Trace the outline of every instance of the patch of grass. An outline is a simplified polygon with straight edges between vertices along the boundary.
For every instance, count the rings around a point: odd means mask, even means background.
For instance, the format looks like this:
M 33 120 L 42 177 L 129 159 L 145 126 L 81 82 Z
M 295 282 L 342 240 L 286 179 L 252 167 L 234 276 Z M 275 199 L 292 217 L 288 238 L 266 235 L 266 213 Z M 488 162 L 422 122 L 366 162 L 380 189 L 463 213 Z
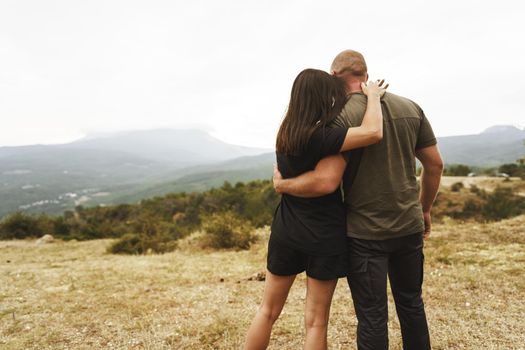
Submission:
M 177 246 L 177 242 L 171 237 L 166 235 L 156 234 L 151 236 L 144 234 L 126 234 L 111 245 L 108 249 L 108 253 L 119 254 L 136 254 L 159 253 L 166 253 L 175 250 Z
M 10 309 L 6 309 L 0 310 L 0 318 L 4 317 L 5 316 L 10 316 L 12 318 L 16 319 L 15 313 L 16 311 L 15 307 Z
M 223 342 L 230 343 L 232 334 L 236 334 L 237 325 L 233 320 L 226 318 L 219 318 L 203 329 L 199 338 L 202 344 L 208 344 L 214 347 L 217 343 Z
M 246 250 L 227 250 L 219 251 L 197 248 L 191 236 L 177 250 L 166 254 L 132 256 L 107 254 L 106 249 L 115 240 L 99 240 L 80 242 L 58 242 L 47 245 L 35 245 L 33 241 L 0 241 L 0 261 L 11 260 L 10 264 L 0 264 L 0 290 L 2 311 L 15 310 L 16 321 L 7 313 L 0 318 L 0 348 L 9 350 L 28 349 L 237 349 L 242 347 L 246 330 L 261 300 L 265 282 L 247 280 L 253 275 L 265 269 L 266 245 L 269 232 L 267 228 L 255 232 L 259 239 Z M 451 220 L 435 225 L 433 234 L 425 243 L 425 266 L 424 297 L 434 349 L 518 349 L 523 347 L 525 304 L 525 234 L 525 215 L 495 223 L 467 223 Z M 270 345 L 271 349 L 300 349 L 304 338 L 303 321 L 305 293 L 305 278 L 303 273 L 293 285 L 282 315 L 275 325 Z M 356 319 L 346 281 L 341 279 L 335 291 L 328 334 L 330 349 L 355 348 Z M 389 321 L 390 349 L 401 349 L 401 337 L 392 297 L 389 295 Z
M 441 257 L 437 257 L 436 260 L 437 262 L 442 263 L 446 265 L 452 265 L 452 260 L 447 256 L 439 256 Z

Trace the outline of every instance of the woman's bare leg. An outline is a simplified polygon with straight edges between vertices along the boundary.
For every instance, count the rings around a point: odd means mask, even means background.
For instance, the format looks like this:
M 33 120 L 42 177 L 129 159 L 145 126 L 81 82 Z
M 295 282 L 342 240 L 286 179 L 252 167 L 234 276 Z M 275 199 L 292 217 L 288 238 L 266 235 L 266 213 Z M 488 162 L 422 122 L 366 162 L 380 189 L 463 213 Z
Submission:
M 279 316 L 286 301 L 290 289 L 295 279 L 296 275 L 288 276 L 276 276 L 267 270 L 266 276 L 263 300 L 253 320 L 247 333 L 246 342 L 244 348 L 246 350 L 253 350 L 266 349 L 268 345 L 273 324 Z
M 307 290 L 305 314 L 306 338 L 304 348 L 306 350 L 312 349 L 319 350 L 327 349 L 327 330 L 330 311 L 330 307 L 335 288 L 337 284 L 337 279 L 325 281 L 307 277 Z

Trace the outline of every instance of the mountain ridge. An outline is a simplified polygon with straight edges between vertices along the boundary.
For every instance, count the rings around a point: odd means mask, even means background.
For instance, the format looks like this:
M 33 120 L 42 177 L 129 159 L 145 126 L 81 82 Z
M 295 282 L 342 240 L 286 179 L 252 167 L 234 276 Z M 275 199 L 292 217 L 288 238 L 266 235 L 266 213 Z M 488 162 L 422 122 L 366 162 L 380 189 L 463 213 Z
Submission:
M 0 147 L 0 211 L 0 217 L 9 212 L 22 208 L 31 212 L 59 213 L 76 205 L 114 204 L 133 201 L 170 192 L 190 191 L 201 191 L 221 184 L 225 181 L 235 182 L 271 178 L 275 155 L 274 151 L 226 144 L 203 131 L 193 131 L 156 129 L 152 131 L 126 132 L 117 137 L 109 136 L 102 138 L 81 139 L 68 144 L 48 145 L 32 145 L 12 147 Z M 525 154 L 525 131 L 512 126 L 496 125 L 478 134 L 458 136 L 438 137 L 438 145 L 447 164 L 460 163 L 472 166 L 497 166 L 501 164 L 514 162 Z M 148 143 L 140 142 L 140 134 Z

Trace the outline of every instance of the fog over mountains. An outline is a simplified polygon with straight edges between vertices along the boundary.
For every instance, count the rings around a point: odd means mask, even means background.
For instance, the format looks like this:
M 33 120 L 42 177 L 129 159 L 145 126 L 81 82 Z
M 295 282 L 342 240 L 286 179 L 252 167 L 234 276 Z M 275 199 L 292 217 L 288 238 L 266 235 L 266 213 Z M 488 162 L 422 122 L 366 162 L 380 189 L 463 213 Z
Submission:
M 165 193 L 183 191 L 198 191 L 220 185 L 225 181 L 235 182 L 270 178 L 275 157 L 272 150 L 232 145 L 219 140 L 201 130 L 182 130 L 159 129 L 152 130 L 125 132 L 86 138 L 71 143 L 56 145 L 36 145 L 16 147 L 0 147 L 0 217 L 15 210 L 34 212 L 60 213 L 77 205 L 91 205 L 130 202 Z M 525 154 L 525 131 L 511 126 L 494 126 L 480 134 L 439 138 L 439 146 L 447 164 L 460 163 L 477 166 L 496 166 L 503 163 L 513 162 Z
M 221 161 L 238 157 L 259 154 L 270 150 L 246 147 L 228 144 L 213 137 L 204 131 L 192 129 L 187 130 L 157 129 L 156 130 L 121 132 L 100 137 L 81 139 L 66 146 L 72 149 L 86 149 L 99 150 L 104 152 L 108 150 L 129 153 L 141 158 L 148 159 L 180 167 Z

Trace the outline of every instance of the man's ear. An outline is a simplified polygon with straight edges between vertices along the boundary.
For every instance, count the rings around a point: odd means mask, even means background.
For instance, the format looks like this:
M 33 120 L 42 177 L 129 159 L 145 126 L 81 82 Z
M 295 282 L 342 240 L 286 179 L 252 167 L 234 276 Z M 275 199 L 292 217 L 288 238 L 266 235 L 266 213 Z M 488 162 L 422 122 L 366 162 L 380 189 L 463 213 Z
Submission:
M 336 73 L 333 69 L 330 73 L 331 75 L 336 76 Z

